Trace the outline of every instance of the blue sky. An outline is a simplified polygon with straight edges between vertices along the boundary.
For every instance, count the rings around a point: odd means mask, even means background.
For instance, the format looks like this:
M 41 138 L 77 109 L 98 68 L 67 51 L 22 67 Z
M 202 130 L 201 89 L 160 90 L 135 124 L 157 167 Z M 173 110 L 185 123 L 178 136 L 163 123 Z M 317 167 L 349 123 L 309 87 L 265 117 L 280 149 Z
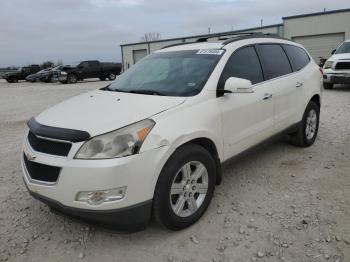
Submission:
M 61 58 L 65 63 L 89 59 L 99 59 L 105 61 L 120 61 L 121 57 L 119 44 L 139 41 L 145 32 L 160 32 L 163 39 L 196 34 L 206 34 L 209 26 L 212 32 L 219 32 L 259 26 L 260 20 L 264 18 L 264 25 L 280 23 L 283 16 L 322 11 L 324 7 L 328 10 L 350 8 L 348 0 L 307 0 L 205 0 L 0 0 L 0 67 L 15 65 L 21 66 L 32 63 L 40 63 L 47 60 L 56 61 Z

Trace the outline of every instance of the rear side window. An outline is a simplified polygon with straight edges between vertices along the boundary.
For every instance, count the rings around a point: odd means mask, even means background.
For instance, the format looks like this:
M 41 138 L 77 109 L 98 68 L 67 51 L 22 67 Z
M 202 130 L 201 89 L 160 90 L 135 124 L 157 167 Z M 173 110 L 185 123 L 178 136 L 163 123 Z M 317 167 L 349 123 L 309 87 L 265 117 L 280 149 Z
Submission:
M 304 68 L 310 61 L 310 59 L 307 53 L 301 48 L 296 46 L 290 45 L 283 45 L 283 47 L 287 54 L 291 63 L 293 71 L 298 71 Z
M 246 47 L 239 50 L 234 53 L 229 59 L 227 63 L 220 79 L 220 87 L 224 87 L 226 80 L 231 77 L 235 77 L 244 79 L 249 80 L 254 84 L 258 83 L 263 81 L 263 76 L 261 66 L 256 52 L 254 47 L 250 46 L 251 47 Z
M 261 45 L 257 45 L 257 49 L 260 56 L 262 60 L 263 69 L 265 76 L 266 80 L 276 78 L 288 74 L 292 73 L 292 69 L 285 52 L 280 45 L 276 44 L 263 44 Z

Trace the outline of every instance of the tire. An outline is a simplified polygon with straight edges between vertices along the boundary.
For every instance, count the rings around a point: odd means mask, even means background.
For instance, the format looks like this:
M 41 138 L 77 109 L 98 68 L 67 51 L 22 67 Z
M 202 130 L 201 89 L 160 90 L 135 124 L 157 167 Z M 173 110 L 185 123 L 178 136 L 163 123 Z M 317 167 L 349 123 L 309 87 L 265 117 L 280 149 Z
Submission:
M 78 78 L 76 74 L 68 74 L 67 79 L 67 83 L 69 84 L 73 84 L 77 83 L 78 79 Z
M 114 73 L 109 73 L 108 77 L 109 81 L 110 79 L 111 81 L 116 79 L 116 74 Z
M 12 83 L 12 80 L 11 79 L 7 79 L 5 80 L 9 83 Z
M 17 77 L 13 77 L 10 79 L 11 83 L 17 83 L 18 82 L 18 78 Z
M 333 89 L 334 85 L 335 84 L 329 83 L 323 83 L 324 89 Z
M 181 230 L 195 223 L 204 213 L 208 207 L 212 198 L 215 187 L 216 175 L 215 161 L 208 151 L 198 145 L 192 144 L 188 144 L 177 149 L 164 166 L 158 179 L 155 191 L 153 205 L 153 215 L 156 222 L 167 229 L 174 230 Z M 202 170 L 200 178 L 196 179 L 193 176 L 196 170 Z M 186 167 L 189 172 L 192 176 L 186 176 L 192 180 L 184 179 Z M 171 194 L 171 188 L 176 186 L 179 193 Z M 175 213 L 174 208 L 183 206 L 178 209 L 182 212 Z M 195 206 L 190 204 L 190 199 L 195 201 Z M 177 205 L 181 202 L 184 205 Z M 197 192 L 201 189 L 201 193 Z
M 100 77 L 98 78 L 102 81 L 105 81 L 106 79 L 106 77 Z
M 305 112 L 304 113 L 303 118 L 297 132 L 291 136 L 291 143 L 294 145 L 301 147 L 308 147 L 312 145 L 314 143 L 318 133 L 319 124 L 320 108 L 315 102 L 311 101 L 310 101 L 306 108 Z

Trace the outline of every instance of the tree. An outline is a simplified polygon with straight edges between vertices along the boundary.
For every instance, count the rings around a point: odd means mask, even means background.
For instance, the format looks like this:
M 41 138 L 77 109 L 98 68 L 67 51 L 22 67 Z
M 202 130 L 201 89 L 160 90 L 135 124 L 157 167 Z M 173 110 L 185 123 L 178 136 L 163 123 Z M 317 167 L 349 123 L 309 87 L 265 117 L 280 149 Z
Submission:
M 151 41 L 160 40 L 161 38 L 161 34 L 158 32 L 150 32 L 146 33 L 141 37 L 141 41 L 147 42 Z
M 48 68 L 54 67 L 54 63 L 50 61 L 47 61 L 42 63 L 41 67 L 45 69 Z

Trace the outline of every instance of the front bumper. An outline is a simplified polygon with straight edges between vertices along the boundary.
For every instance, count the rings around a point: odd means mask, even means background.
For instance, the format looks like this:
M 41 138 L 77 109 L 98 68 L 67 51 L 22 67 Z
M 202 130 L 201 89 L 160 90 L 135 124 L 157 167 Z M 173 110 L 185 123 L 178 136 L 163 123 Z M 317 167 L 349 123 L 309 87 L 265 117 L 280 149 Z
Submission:
M 121 158 L 101 160 L 84 160 L 74 159 L 74 155 L 81 146 L 82 142 L 77 143 L 73 143 L 70 153 L 67 157 L 55 156 L 34 151 L 26 138 L 23 149 L 26 155 L 36 156 L 32 162 L 61 168 L 57 181 L 53 183 L 43 183 L 33 179 L 27 169 L 22 158 L 23 179 L 29 191 L 33 196 L 57 210 L 81 219 L 88 221 L 115 227 L 123 228 L 133 224 L 137 227 L 147 224 L 150 217 L 151 209 L 151 203 L 159 173 L 166 160 L 167 147 L 162 147 L 144 152 L 136 155 Z M 86 202 L 75 201 L 78 192 L 86 191 L 105 190 L 120 187 L 127 187 L 124 198 L 111 202 L 105 202 L 98 205 L 91 205 Z
M 324 70 L 323 79 L 324 83 L 339 84 L 349 84 L 350 82 L 350 71 L 340 71 L 328 70 Z
M 104 227 L 122 231 L 138 231 L 146 228 L 150 219 L 151 215 L 152 202 L 151 200 L 128 207 L 120 209 L 112 210 L 100 210 L 100 211 L 75 208 L 70 207 L 63 205 L 59 202 L 49 198 L 40 195 L 29 190 L 30 194 L 36 199 L 44 203 L 50 207 L 53 211 L 65 216 L 66 214 L 70 217 L 85 221 L 86 222 L 95 224 Z

